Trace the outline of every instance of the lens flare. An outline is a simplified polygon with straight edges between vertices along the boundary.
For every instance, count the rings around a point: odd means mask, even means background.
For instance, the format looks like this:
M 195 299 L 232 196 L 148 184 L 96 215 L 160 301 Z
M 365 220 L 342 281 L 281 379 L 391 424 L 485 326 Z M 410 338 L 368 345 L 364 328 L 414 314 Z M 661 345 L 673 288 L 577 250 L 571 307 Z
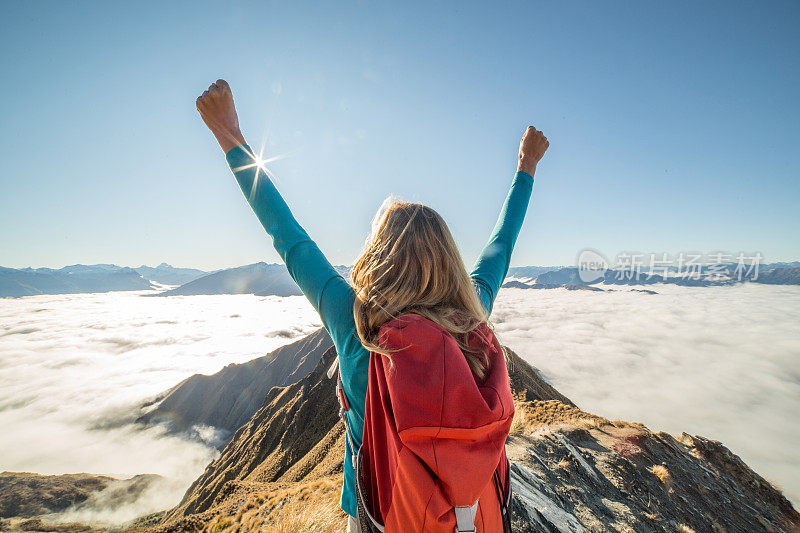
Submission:
M 254 198 L 258 187 L 259 180 L 262 179 L 262 174 L 259 170 L 263 172 L 263 176 L 275 182 L 279 181 L 277 177 L 267 166 L 267 164 L 292 156 L 294 152 L 288 152 L 276 155 L 267 158 L 263 157 L 266 141 L 262 146 L 258 154 L 255 153 L 245 148 L 247 155 L 252 159 L 252 163 L 233 168 L 234 173 L 235 172 L 252 168 L 257 168 L 256 175 L 252 184 L 250 193 L 248 197 L 251 202 Z

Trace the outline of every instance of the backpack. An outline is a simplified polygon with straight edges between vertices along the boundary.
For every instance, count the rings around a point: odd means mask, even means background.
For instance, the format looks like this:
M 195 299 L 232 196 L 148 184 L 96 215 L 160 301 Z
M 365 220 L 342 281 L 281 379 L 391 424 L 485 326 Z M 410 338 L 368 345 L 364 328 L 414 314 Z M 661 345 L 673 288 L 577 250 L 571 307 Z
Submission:
M 384 324 L 380 331 L 381 346 L 398 350 L 390 359 L 378 353 L 371 354 L 365 413 L 364 441 L 361 447 L 355 446 L 345 413 L 350 409 L 338 371 L 336 392 L 340 407 L 339 411 L 353 455 L 359 523 L 363 532 L 424 531 L 465 533 L 483 531 L 494 533 L 510 533 L 510 470 L 504 447 L 513 416 L 513 401 L 502 347 L 486 325 L 482 324 L 470 335 L 470 346 L 483 351 L 490 363 L 490 370 L 482 382 L 477 383 L 456 340 L 439 325 L 420 315 L 408 313 Z

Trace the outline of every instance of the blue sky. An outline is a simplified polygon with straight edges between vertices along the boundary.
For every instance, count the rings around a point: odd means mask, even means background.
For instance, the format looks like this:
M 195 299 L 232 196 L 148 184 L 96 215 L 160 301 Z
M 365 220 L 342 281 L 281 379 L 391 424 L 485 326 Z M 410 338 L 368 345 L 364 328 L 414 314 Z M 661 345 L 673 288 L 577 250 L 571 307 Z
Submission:
M 266 155 L 291 154 L 273 165 L 279 188 L 300 220 L 335 264 L 351 264 L 363 242 L 372 214 L 389 193 L 431 205 L 446 218 L 469 264 L 475 259 L 491 229 L 514 173 L 519 137 L 528 123 L 544 131 L 552 144 L 537 173 L 533 199 L 511 264 L 572 264 L 580 248 L 593 247 L 605 252 L 759 251 L 769 260 L 800 259 L 798 88 L 800 77 L 800 5 L 796 2 L 587 2 L 475 4 L 462 2 L 188 3 L 5 2 L 0 7 L 0 63 L 4 77 L 0 107 L 0 265 L 17 267 L 106 262 L 128 265 L 166 261 L 176 265 L 218 268 L 278 258 L 227 169 L 222 154 L 194 110 L 194 99 L 212 81 L 223 76 L 233 87 L 245 136 L 254 147 L 266 141 Z

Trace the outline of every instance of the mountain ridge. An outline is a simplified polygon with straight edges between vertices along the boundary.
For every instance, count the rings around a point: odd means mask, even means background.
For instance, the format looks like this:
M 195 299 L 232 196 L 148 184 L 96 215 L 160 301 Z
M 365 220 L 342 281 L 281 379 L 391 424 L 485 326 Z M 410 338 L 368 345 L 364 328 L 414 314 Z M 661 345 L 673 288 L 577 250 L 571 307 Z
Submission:
M 517 354 L 506 348 L 516 412 L 507 448 L 512 464 L 512 519 L 515 532 L 635 531 L 647 533 L 661 531 L 791 532 L 800 530 L 800 516 L 782 494 L 720 443 L 698 436 L 681 435 L 677 438 L 662 432 L 654 433 L 641 424 L 609 420 L 583 411 L 559 392 Z M 336 354 L 332 347 L 324 353 L 311 374 L 289 386 L 271 388 L 259 410 L 235 434 L 201 476 L 190 487 L 177 507 L 147 519 L 148 530 L 162 532 L 287 530 L 342 531 L 346 519 L 337 504 L 341 484 L 344 436 L 334 392 L 335 383 L 324 374 Z
M 123 267 L 111 264 L 83 265 L 79 264 L 66 266 L 59 269 L 26 267 L 19 269 L 0 267 L 0 297 L 19 297 L 36 295 L 145 290 L 161 288 L 153 284 L 179 286 L 149 296 L 163 296 L 217 294 L 253 294 L 261 296 L 293 296 L 303 294 L 282 263 L 255 263 L 232 268 L 210 271 L 191 268 L 178 268 L 163 262 L 157 266 Z M 668 283 L 689 286 L 729 285 L 741 282 L 730 275 L 717 275 L 708 268 L 700 269 L 698 276 L 677 276 L 673 270 L 666 279 L 660 274 L 651 274 L 644 271 L 638 276 L 631 276 L 628 272 L 610 269 L 606 271 L 597 279 L 588 283 L 583 282 L 578 275 L 577 267 L 557 267 L 521 266 L 509 268 L 505 283 L 519 284 L 517 288 L 552 288 L 564 286 L 575 288 L 596 283 L 615 285 L 648 285 L 658 283 Z M 800 285 L 800 261 L 763 264 L 757 278 L 745 281 L 754 283 L 790 285 Z M 351 267 L 335 265 L 336 270 L 347 279 Z M 737 265 L 723 265 L 731 270 Z
M 332 340 L 323 327 L 315 332 L 296 341 L 278 348 L 266 355 L 241 364 L 230 364 L 212 375 L 195 374 L 143 405 L 147 411 L 136 420 L 141 424 L 163 424 L 173 432 L 184 433 L 197 426 L 212 426 L 223 433 L 214 445 L 218 447 L 227 442 L 227 437 L 248 421 L 263 403 L 264 399 L 273 387 L 290 385 L 308 375 L 317 364 L 324 352 L 333 346 Z

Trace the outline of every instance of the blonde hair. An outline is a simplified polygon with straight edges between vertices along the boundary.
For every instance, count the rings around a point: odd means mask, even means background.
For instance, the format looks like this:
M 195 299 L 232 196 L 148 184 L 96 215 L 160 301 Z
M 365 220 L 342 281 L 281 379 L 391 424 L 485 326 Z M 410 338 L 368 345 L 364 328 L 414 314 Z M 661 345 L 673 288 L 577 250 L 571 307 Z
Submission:
M 481 379 L 485 376 L 488 364 L 484 354 L 471 351 L 468 341 L 469 333 L 482 323 L 489 325 L 488 318 L 465 267 L 459 251 L 446 223 L 436 211 L 422 204 L 407 202 L 390 196 L 383 203 L 373 219 L 371 232 L 351 272 L 351 279 L 356 295 L 353 311 L 358 334 L 362 344 L 368 350 L 391 357 L 393 351 L 381 346 L 378 338 L 380 327 L 390 320 L 406 313 L 415 313 L 434 321 L 453 336 L 464 354 L 474 375 Z

